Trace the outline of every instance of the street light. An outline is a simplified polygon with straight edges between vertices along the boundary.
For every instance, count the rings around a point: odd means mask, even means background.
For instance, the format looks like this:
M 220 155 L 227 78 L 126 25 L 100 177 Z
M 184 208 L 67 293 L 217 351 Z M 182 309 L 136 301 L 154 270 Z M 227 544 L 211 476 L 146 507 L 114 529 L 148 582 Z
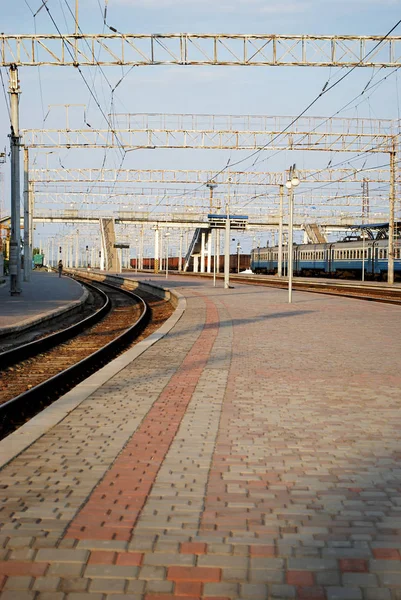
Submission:
M 288 178 L 285 185 L 289 193 L 289 220 L 288 243 L 288 302 L 292 303 L 292 290 L 293 268 L 293 214 L 294 192 L 294 188 L 298 186 L 300 182 L 296 170 L 296 165 L 294 164 L 289 168 Z
M 168 232 L 165 233 L 166 247 L 166 280 L 168 277 L 168 269 L 169 251 L 169 246 L 168 244 L 170 233 Z

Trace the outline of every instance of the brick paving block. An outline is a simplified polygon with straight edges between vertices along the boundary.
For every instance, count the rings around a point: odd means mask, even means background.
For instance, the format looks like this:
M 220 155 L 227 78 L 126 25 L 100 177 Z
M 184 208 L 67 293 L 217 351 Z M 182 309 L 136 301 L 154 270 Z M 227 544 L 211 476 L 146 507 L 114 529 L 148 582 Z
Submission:
M 276 584 L 284 583 L 284 570 L 275 570 L 253 569 L 249 570 L 249 579 L 250 583 L 255 583 L 253 584 L 262 583 L 278 583 Z
M 339 559 L 339 565 L 340 569 L 343 573 L 348 572 L 361 573 L 365 573 L 369 572 L 368 560 L 358 559 L 350 559 Z
M 314 577 L 313 573 L 306 571 L 287 571 L 286 576 L 287 584 L 291 585 L 304 586 L 313 586 L 314 582 Z
M 317 585 L 327 586 L 331 585 L 335 586 L 339 586 L 341 583 L 341 574 L 337 571 L 323 571 L 315 573 L 316 581 Z
M 15 536 L 11 537 L 7 544 L 7 547 L 10 548 L 14 549 L 19 548 L 27 548 L 31 547 L 34 541 L 34 537 L 22 537 Z
M 146 582 L 142 580 L 129 580 L 128 583 L 126 590 L 127 593 L 137 594 L 141 594 L 145 591 Z
M 116 564 L 126 566 L 140 566 L 143 561 L 143 553 L 133 552 L 129 552 L 125 553 L 117 553 Z
M 238 598 L 239 592 L 239 584 L 235 583 L 221 582 L 219 583 L 205 583 L 203 587 L 203 593 L 204 597 L 216 596 L 234 598 Z
M 242 583 L 242 582 L 247 581 L 248 577 L 248 569 L 232 568 L 222 568 L 222 581 L 230 582 L 234 581 Z
M 275 585 L 270 586 L 270 591 L 271 597 L 276 599 L 278 598 L 282 599 L 283 598 L 287 599 L 288 598 L 296 598 L 296 588 L 293 586 L 282 584 L 284 585 Z
M 370 571 L 373 572 L 391 571 L 392 572 L 401 572 L 401 562 L 392 560 L 370 560 L 369 563 Z
M 36 594 L 36 592 L 17 590 L 19 591 L 11 590 L 6 590 L 1 593 L 1 600 L 33 600 Z
M 364 592 L 364 597 L 365 595 L 366 600 L 391 600 L 391 593 L 389 589 L 385 588 L 370 588 L 372 589 L 367 588 Z
M 32 577 L 26 576 L 9 576 L 3 588 L 9 590 L 29 590 L 33 581 Z
M 23 548 L 17 548 L 19 549 L 12 550 L 9 555 L 8 560 L 27 561 L 32 562 L 36 554 L 36 550 L 35 549 L 27 548 L 21 549 Z M 5 556 L 2 557 L 5 558 Z
M 247 556 L 233 556 L 211 555 L 202 555 L 198 557 L 197 566 L 202 567 L 228 567 L 233 568 L 235 567 L 241 569 L 248 568 L 248 563 L 249 561 Z
M 246 598 L 249 600 L 268 600 L 268 586 L 261 584 L 256 584 L 242 583 L 239 588 L 240 598 Z
M 137 579 L 139 572 L 139 567 L 133 566 L 105 565 L 90 565 L 86 567 L 84 574 L 85 577 L 93 579 L 97 578 L 98 579 Z
M 250 555 L 253 557 L 274 557 L 275 555 L 275 549 L 274 545 L 251 545 L 250 548 Z
M 392 587 L 399 587 L 401 590 L 401 573 L 388 572 L 384 572 L 379 574 L 379 578 L 381 583 L 383 586 Z
M 401 560 L 401 556 L 399 551 L 395 549 L 387 548 L 373 548 L 372 551 L 374 558 L 380 560 Z
M 46 571 L 48 567 L 48 563 L 38 563 L 18 561 L 2 561 L 0 564 L 0 575 L 6 575 L 10 577 L 15 576 L 25 576 L 29 575 L 35 577 L 43 575 Z
M 114 564 L 116 559 L 116 553 L 113 551 L 99 551 L 93 550 L 95 551 L 91 551 L 90 556 L 88 562 L 89 565 L 96 564 Z
M 89 588 L 90 594 L 98 592 L 103 593 L 123 593 L 125 589 L 125 583 L 126 583 L 124 579 L 92 579 Z
M 195 554 L 199 555 L 202 554 L 206 554 L 207 549 L 207 545 L 206 543 L 198 542 L 185 542 L 180 544 L 180 552 L 183 553 Z
M 59 562 L 68 563 L 86 563 L 90 554 L 88 550 L 68 549 L 39 549 L 35 559 L 36 562 L 61 563 Z
M 273 570 L 285 567 L 284 566 L 284 559 L 280 558 L 260 557 L 251 557 L 249 562 L 250 568 L 255 569 L 260 569 Z
M 333 587 L 335 586 L 326 588 L 327 596 L 327 600 L 362 600 L 363 596 L 362 597 L 362 592 L 359 588 L 353 587 Z
M 39 593 L 35 598 L 35 600 L 64 600 L 65 596 L 66 595 L 62 592 L 57 592 L 51 591 L 53 592 L 39 592 Z
M 60 578 L 56 577 L 37 577 L 32 588 L 33 590 L 37 590 L 41 592 L 47 592 L 45 591 L 51 592 L 57 590 L 60 584 Z
M 153 554 L 148 553 L 144 555 L 143 562 L 143 566 L 159 566 L 184 565 L 188 567 L 188 568 L 195 565 L 195 555 L 189 554 L 179 554 L 181 553 L 173 554 L 174 553 L 168 554 L 157 553 Z
M 48 576 L 57 576 L 71 578 L 78 577 L 81 575 L 85 565 L 78 563 L 63 563 L 59 564 L 51 564 L 47 573 Z
M 168 568 L 167 575 L 167 579 L 173 581 L 189 581 L 212 582 L 219 582 L 221 578 L 221 568 L 205 567 L 185 567 L 173 566 Z
M 101 593 L 97 593 L 74 592 L 67 594 L 66 599 L 67 600 L 103 600 L 103 594 Z
M 344 585 L 350 587 L 354 586 L 363 587 L 378 587 L 378 579 L 376 575 L 368 573 L 344 573 L 342 577 L 342 581 Z
M 113 540 L 105 540 L 101 539 L 97 540 L 90 540 L 86 539 L 84 540 L 80 540 L 77 545 L 77 550 L 107 550 L 122 551 L 126 551 L 128 546 L 127 542 L 123 541 Z
M 319 586 L 302 587 L 298 586 L 297 589 L 297 600 L 326 600 L 326 595 L 323 587 Z
M 141 566 L 139 572 L 138 579 L 149 580 L 164 580 L 166 577 L 166 570 L 164 567 L 156 566 Z
M 203 586 L 201 582 L 180 581 L 175 583 L 174 590 L 174 596 L 201 596 L 202 592 Z
M 174 586 L 173 582 L 165 581 L 151 580 L 147 582 L 147 584 L 146 589 L 147 593 L 171 593 L 173 590 Z
M 84 578 L 80 578 L 70 579 L 62 578 L 60 585 L 60 590 L 67 592 L 86 592 L 88 589 L 90 581 L 89 579 Z

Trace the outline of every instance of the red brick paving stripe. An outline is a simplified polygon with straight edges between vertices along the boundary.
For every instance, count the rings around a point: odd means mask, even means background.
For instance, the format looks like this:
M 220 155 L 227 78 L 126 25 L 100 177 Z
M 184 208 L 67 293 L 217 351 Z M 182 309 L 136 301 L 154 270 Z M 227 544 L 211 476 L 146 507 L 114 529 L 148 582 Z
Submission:
M 155 481 L 157 474 L 174 439 L 210 354 L 218 332 L 218 313 L 214 304 L 205 297 L 206 317 L 203 331 L 186 356 L 181 366 L 173 376 L 143 420 L 139 428 L 131 437 L 109 470 L 93 492 L 85 505 L 70 524 L 64 537 L 77 539 L 114 540 L 129 541 L 133 529 Z M 130 504 L 135 504 L 135 510 Z
M 88 561 L 88 565 L 97 564 L 106 564 L 111 565 L 115 563 L 115 559 L 116 553 L 112 551 L 91 551 L 90 557 Z
M 384 560 L 401 560 L 401 557 L 399 551 L 395 549 L 385 548 L 377 549 L 376 548 L 372 550 L 375 559 Z
M 37 562 L 13 561 L 0 561 L 0 577 L 4 575 L 9 576 L 29 576 L 38 577 L 44 575 L 46 570 L 48 566 L 48 563 Z
M 201 582 L 185 581 L 181 581 L 176 583 L 174 593 L 177 596 L 187 597 L 190 596 L 202 596 L 202 588 L 203 586 Z
M 314 582 L 314 577 L 313 573 L 306 571 L 287 571 L 287 584 L 291 585 L 302 586 L 313 586 Z
M 195 554 L 197 555 L 206 554 L 207 550 L 207 546 L 206 543 L 198 542 L 184 542 L 186 543 L 181 543 L 180 548 L 180 552 L 186 554 Z
M 221 568 L 211 567 L 203 567 L 173 566 L 168 568 L 167 576 L 167 580 L 177 582 L 181 581 L 202 582 L 220 582 L 221 578 Z
M 340 568 L 341 572 L 351 572 L 368 573 L 369 571 L 368 565 L 368 561 L 363 559 L 339 559 Z

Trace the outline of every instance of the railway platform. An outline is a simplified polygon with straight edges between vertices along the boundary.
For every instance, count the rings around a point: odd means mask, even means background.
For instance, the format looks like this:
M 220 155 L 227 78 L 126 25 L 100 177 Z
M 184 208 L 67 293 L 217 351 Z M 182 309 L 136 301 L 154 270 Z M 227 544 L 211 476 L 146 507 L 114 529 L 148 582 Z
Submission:
M 10 296 L 9 287 L 8 277 L 5 285 L 0 286 L 0 335 L 5 335 L 25 329 L 72 308 L 85 301 L 87 294 L 81 285 L 68 277 L 59 278 L 57 273 L 41 271 L 32 271 L 30 282 L 21 282 L 22 292 L 19 296 Z
M 295 291 L 289 306 L 285 290 L 236 284 L 228 291 L 206 279 L 138 276 L 178 291 L 183 297 L 184 311 L 164 326 L 164 335 L 137 345 L 135 359 L 118 358 L 68 394 L 82 394 L 75 408 L 56 422 L 49 418 L 49 429 L 4 464 L 0 472 L 0 600 L 303 600 L 401 600 L 401 332 L 399 306 Z M 0 443 L 0 450 L 11 447 L 16 436 L 22 437 L 29 423 Z M 57 402 L 42 413 L 41 419 L 57 410 Z

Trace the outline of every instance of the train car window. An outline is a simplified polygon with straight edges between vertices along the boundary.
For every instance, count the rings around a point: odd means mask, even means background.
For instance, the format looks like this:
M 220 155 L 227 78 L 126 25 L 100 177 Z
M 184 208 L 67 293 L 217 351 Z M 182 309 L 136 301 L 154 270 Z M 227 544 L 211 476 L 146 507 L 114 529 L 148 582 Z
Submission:
M 383 258 L 387 258 L 387 250 L 385 249 L 383 253 L 384 254 Z

